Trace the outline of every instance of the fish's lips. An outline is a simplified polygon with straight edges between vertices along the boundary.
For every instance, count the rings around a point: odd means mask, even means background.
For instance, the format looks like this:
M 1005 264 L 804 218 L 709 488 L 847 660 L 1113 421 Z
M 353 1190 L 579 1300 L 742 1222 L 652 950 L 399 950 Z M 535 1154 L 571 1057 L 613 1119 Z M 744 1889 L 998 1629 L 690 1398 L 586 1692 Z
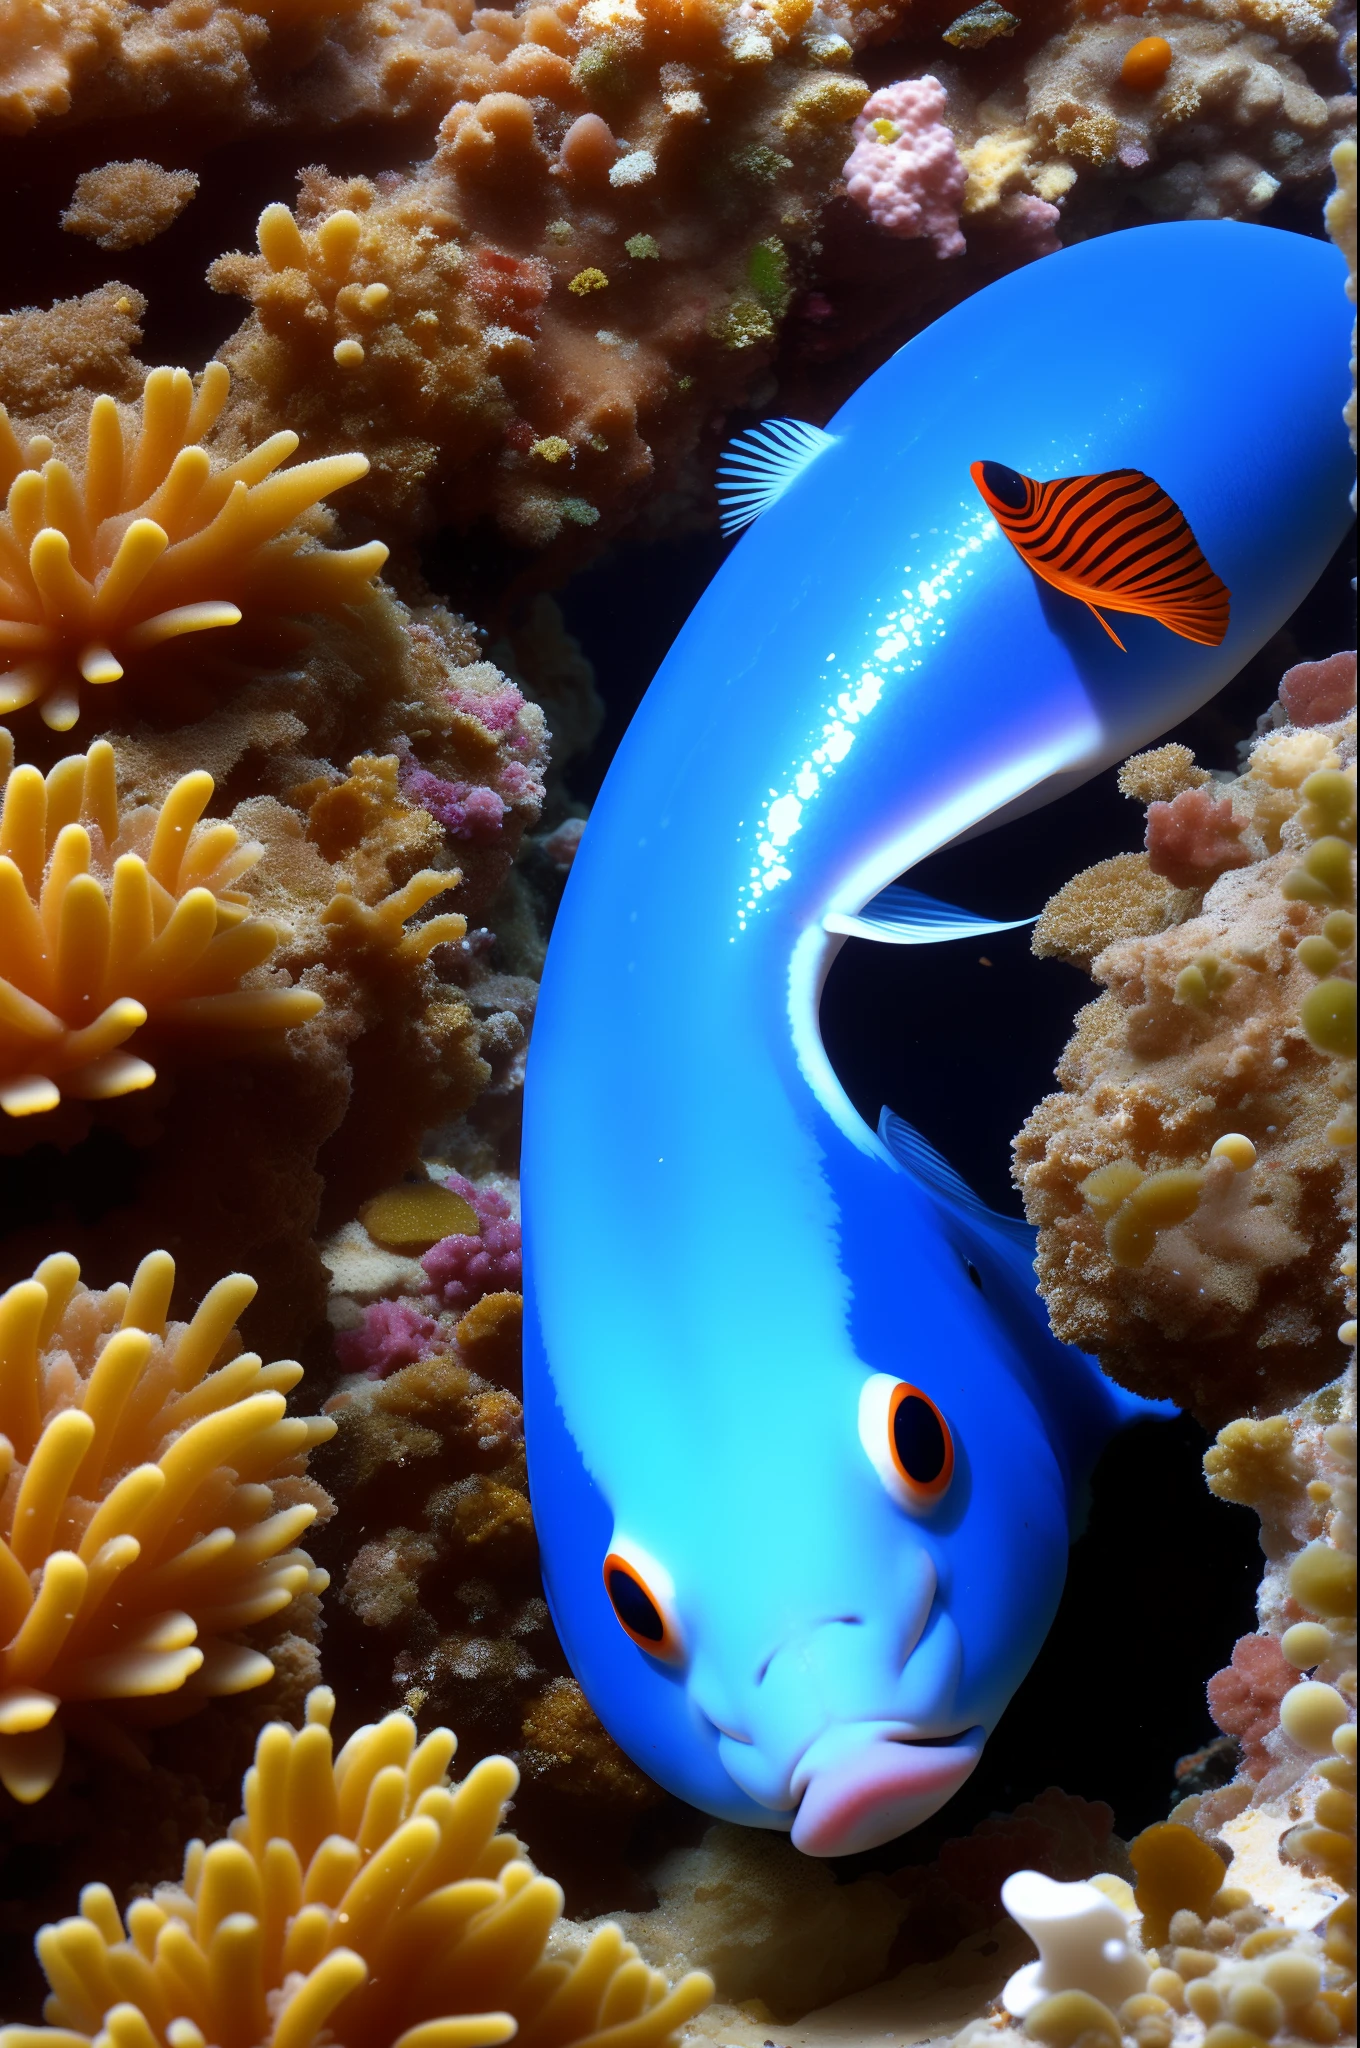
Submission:
M 804 1853 L 818 1857 L 854 1854 L 890 1841 L 922 1823 L 946 1803 L 969 1776 L 980 1757 L 986 1733 L 978 1726 L 943 1740 L 915 1738 L 898 1724 L 839 1724 L 823 1732 L 805 1754 L 794 1777 L 794 1789 L 802 1794 L 792 1826 L 792 1844 Z

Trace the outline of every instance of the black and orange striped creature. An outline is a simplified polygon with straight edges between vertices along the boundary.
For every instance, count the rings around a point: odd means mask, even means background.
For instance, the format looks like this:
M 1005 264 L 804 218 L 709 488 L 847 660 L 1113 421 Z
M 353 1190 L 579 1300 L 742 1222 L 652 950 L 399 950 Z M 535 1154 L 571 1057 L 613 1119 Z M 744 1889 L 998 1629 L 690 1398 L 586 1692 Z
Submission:
M 1209 565 L 1183 513 L 1166 491 L 1146 474 L 1131 468 L 1040 483 L 992 460 L 973 462 L 970 475 L 998 524 L 1034 573 L 1060 591 L 1085 603 L 1122 651 L 1124 645 L 1102 614 L 1102 608 L 1151 616 L 1177 634 L 1209 647 L 1221 645 L 1228 627 L 1230 593 Z

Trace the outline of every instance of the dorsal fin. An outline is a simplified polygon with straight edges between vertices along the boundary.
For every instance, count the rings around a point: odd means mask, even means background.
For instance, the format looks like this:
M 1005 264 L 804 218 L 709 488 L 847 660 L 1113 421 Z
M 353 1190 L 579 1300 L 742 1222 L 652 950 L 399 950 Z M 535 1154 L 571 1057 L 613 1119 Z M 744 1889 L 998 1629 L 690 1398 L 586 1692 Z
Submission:
M 829 912 L 822 921 L 826 931 L 898 944 L 926 944 L 983 936 L 1032 924 L 1034 917 L 1005 921 L 991 920 L 894 883 L 880 892 L 857 914 Z
M 736 534 L 767 510 L 823 449 L 833 445 L 835 437 L 808 422 L 785 418 L 767 421 L 733 439 L 724 450 L 716 476 L 723 535 Z
M 969 1217 L 973 1221 L 999 1233 L 1032 1255 L 1037 1237 L 1036 1228 L 1016 1218 L 1006 1216 L 989 1208 L 944 1158 L 915 1127 L 885 1106 L 880 1115 L 877 1133 L 895 1160 L 932 1198 Z

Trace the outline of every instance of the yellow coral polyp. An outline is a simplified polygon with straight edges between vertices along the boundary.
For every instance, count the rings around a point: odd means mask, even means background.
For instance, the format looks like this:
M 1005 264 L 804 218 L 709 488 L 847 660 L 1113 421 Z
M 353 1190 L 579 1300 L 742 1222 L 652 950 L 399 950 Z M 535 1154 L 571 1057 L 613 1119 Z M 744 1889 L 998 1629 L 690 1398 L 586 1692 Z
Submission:
M 379 542 L 344 551 L 306 544 L 295 523 L 327 496 L 367 472 L 368 459 L 357 452 L 282 468 L 299 445 L 296 433 L 278 432 L 233 463 L 216 463 L 201 443 L 218 419 L 230 390 L 229 371 L 216 362 L 208 364 L 195 391 L 187 370 L 155 369 L 145 380 L 136 432 L 128 436 L 119 406 L 106 394 L 93 401 L 80 476 L 39 435 L 21 445 L 3 408 L 0 412 L 0 487 L 9 493 L 0 524 L 0 715 L 36 703 L 48 727 L 66 732 L 81 715 L 81 687 L 117 684 L 170 641 L 239 624 L 333 610 L 365 600 L 388 552 Z
M 458 943 L 466 936 L 466 919 L 460 913 L 446 912 L 405 929 L 406 922 L 435 897 L 460 885 L 461 871 L 423 870 L 413 876 L 403 887 L 388 894 L 375 905 L 363 904 L 350 890 L 339 891 L 323 912 L 323 919 L 343 945 L 392 951 L 398 958 L 424 961 L 439 943 Z
M 0 1106 L 11 1118 L 49 1111 L 65 1096 L 100 1101 L 145 1088 L 156 1079 L 156 1068 L 128 1044 L 148 1023 L 156 1034 L 275 1034 L 302 1023 L 322 1007 L 321 996 L 301 988 L 240 986 L 244 977 L 263 966 L 279 942 L 274 925 L 249 914 L 249 898 L 234 887 L 263 851 L 223 822 L 203 822 L 214 779 L 201 771 L 182 777 L 159 808 L 119 813 L 114 749 L 105 741 L 58 763 L 45 778 L 32 766 L 15 767 L 6 777 L 0 817 Z M 0 727 L 1 767 L 7 764 L 9 737 Z
M 77 1260 L 59 1252 L 0 1297 L 0 1751 L 0 1781 L 15 1800 L 30 1804 L 47 1794 L 61 1769 L 67 1732 L 136 1764 L 141 1758 L 127 1729 L 174 1709 L 259 1686 L 274 1673 L 269 1656 L 239 1640 L 242 1632 L 282 1612 L 302 1593 L 320 1594 L 328 1579 L 295 1544 L 318 1512 L 298 1483 L 308 1451 L 335 1432 L 330 1420 L 287 1418 L 286 1396 L 302 1377 L 302 1366 L 243 1353 L 233 1325 L 257 1290 L 248 1275 L 232 1274 L 211 1289 L 188 1324 L 168 1321 L 176 1265 L 163 1250 L 144 1258 L 130 1284 L 95 1293 L 82 1285 Z
M 44 2028 L 0 2027 L 0 2048 L 296 2048 L 341 2041 L 348 2048 L 487 2048 L 514 2038 L 518 2048 L 666 2048 L 678 2027 L 709 2003 L 713 1982 L 697 1971 L 672 1990 L 611 1924 L 598 1929 L 575 1959 L 546 1960 L 543 1951 L 563 1905 L 560 1887 L 534 1870 L 514 1836 L 496 1831 L 519 1772 L 504 1756 L 486 1757 L 456 1786 L 446 1776 L 457 1742 L 443 1727 L 418 1740 L 412 1718 L 401 1712 L 359 1730 L 334 1757 L 330 1729 L 335 1696 L 317 1687 L 301 1731 L 275 1721 L 262 1730 L 244 1785 L 244 1812 L 223 1842 L 189 1844 L 180 1885 L 162 1885 L 121 1914 L 106 1885 L 85 1886 L 78 1915 L 41 1930 L 37 1950 L 51 1987 Z

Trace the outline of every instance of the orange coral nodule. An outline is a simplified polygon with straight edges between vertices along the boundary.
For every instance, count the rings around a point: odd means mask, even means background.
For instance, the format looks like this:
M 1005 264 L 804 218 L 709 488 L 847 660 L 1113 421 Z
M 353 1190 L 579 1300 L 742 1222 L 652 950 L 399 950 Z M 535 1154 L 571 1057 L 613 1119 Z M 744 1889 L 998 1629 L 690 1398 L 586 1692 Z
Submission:
M 56 1253 L 0 1298 L 0 1476 L 0 1675 L 0 1784 L 21 1804 L 42 1799 L 60 1773 L 67 1731 L 137 1761 L 128 1731 L 148 1703 L 184 1693 L 186 1706 L 257 1687 L 274 1673 L 269 1657 L 239 1640 L 242 1633 L 328 1583 L 295 1542 L 318 1515 L 315 1504 L 274 1496 L 274 1481 L 299 1478 L 307 1452 L 335 1432 L 330 1420 L 286 1418 L 286 1396 L 302 1377 L 302 1366 L 243 1353 L 233 1325 L 257 1290 L 248 1275 L 232 1274 L 211 1289 L 188 1324 L 168 1321 L 175 1263 L 163 1250 L 144 1258 L 129 1286 L 91 1292 L 70 1254 Z
M 241 984 L 273 953 L 279 937 L 273 925 L 250 915 L 250 899 L 235 887 L 263 850 L 224 822 L 202 819 L 215 784 L 204 771 L 181 777 L 159 808 L 119 813 L 114 749 L 104 740 L 58 763 L 45 778 L 31 765 L 10 770 L 0 800 L 0 1109 L 13 1118 L 50 1111 L 63 1096 L 100 1101 L 148 1087 L 157 1073 L 129 1044 L 148 1023 L 158 1033 L 278 1034 L 320 1011 L 323 999 L 310 990 Z M 0 727 L 4 754 L 10 737 Z
M 243 1811 L 223 1841 L 188 1845 L 182 1879 L 128 1905 L 125 1921 L 106 1885 L 86 1885 L 77 1915 L 40 1931 L 37 1951 L 53 1989 L 44 2009 L 50 2028 L 0 2027 L 0 2048 L 143 2048 L 254 2041 L 272 2048 L 311 2048 L 324 2038 L 355 2048 L 491 2048 L 514 2037 L 568 2048 L 613 2041 L 631 2048 L 664 2048 L 713 1995 L 712 1978 L 694 1971 L 672 1989 L 607 1922 L 569 1960 L 544 1954 L 564 1903 L 560 1886 L 537 1872 L 514 1835 L 497 1832 L 520 1773 L 505 1756 L 486 1756 L 456 1785 L 447 1776 L 457 1739 L 441 1726 L 419 1741 L 412 1716 L 399 1711 L 357 1731 L 335 1757 L 330 1730 L 335 1695 L 319 1686 L 309 1696 L 302 1730 L 275 1721 L 262 1729 L 243 1787 Z
M 440 126 L 437 156 L 442 165 L 473 176 L 506 173 L 516 166 L 527 169 L 541 164 L 542 154 L 537 139 L 533 109 L 528 99 L 515 92 L 497 91 L 485 94 L 474 105 L 457 103 Z
M 115 685 L 172 641 L 236 625 L 247 615 L 278 617 L 334 610 L 366 599 L 388 553 L 381 543 L 340 551 L 305 545 L 295 523 L 329 494 L 366 473 L 368 458 L 354 452 L 282 468 L 299 443 L 293 432 L 278 433 L 233 463 L 216 463 L 201 444 L 225 406 L 231 379 L 224 364 L 209 363 L 195 391 L 187 370 L 155 369 L 146 378 L 135 436 L 126 435 L 124 415 L 111 396 L 99 395 L 91 408 L 83 468 L 79 477 L 42 436 L 21 444 L 0 406 L 0 485 L 9 495 L 0 523 L 0 715 L 37 703 L 44 722 L 55 731 L 69 731 L 81 714 L 81 688 Z
M 1169 69 L 1173 54 L 1170 44 L 1162 36 L 1150 36 L 1137 41 L 1126 52 L 1121 66 L 1120 79 L 1125 86 L 1135 91 L 1148 92 L 1156 90 L 1162 83 Z
M 1213 1898 L 1223 1886 L 1226 1866 L 1212 1847 L 1189 1827 L 1169 1821 L 1146 1828 L 1129 1846 L 1129 1855 L 1136 1874 L 1135 1897 L 1142 1919 L 1143 1941 L 1149 1949 L 1167 1941 L 1170 1922 L 1176 1911 L 1186 1909 L 1207 1920 Z
M 561 173 L 573 181 L 585 184 L 603 184 L 619 155 L 619 146 L 605 121 L 596 113 L 586 113 L 577 118 L 567 130 L 560 145 L 559 162 Z

